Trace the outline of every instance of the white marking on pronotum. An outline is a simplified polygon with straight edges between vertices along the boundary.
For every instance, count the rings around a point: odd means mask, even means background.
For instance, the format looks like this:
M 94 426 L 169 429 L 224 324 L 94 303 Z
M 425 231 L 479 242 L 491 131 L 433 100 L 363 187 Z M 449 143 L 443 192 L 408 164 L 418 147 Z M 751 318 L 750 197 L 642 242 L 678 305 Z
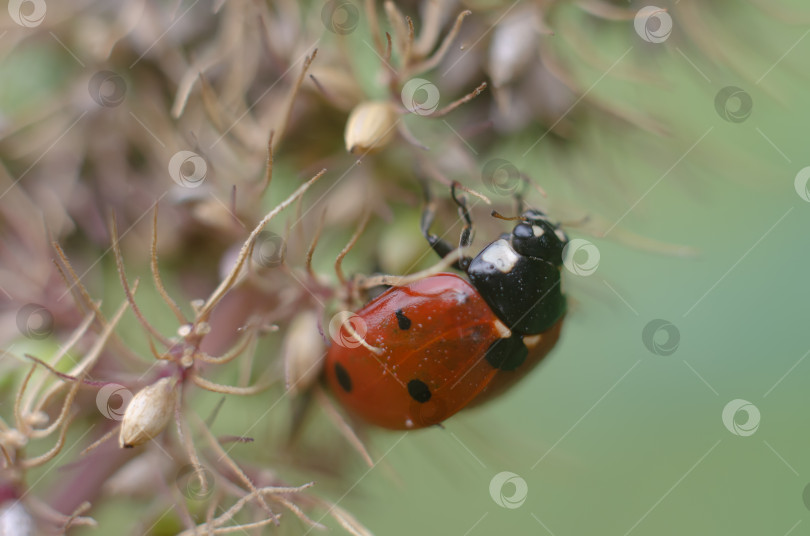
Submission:
M 510 273 L 514 268 L 519 259 L 519 255 L 514 251 L 509 243 L 504 239 L 499 239 L 486 248 L 480 256 L 483 261 L 493 265 L 496 269 L 503 273 Z

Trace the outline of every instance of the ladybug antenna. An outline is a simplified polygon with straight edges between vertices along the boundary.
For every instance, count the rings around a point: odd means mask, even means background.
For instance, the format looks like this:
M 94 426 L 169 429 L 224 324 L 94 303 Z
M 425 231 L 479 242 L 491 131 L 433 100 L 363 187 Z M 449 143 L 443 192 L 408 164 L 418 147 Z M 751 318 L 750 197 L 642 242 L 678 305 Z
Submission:
M 495 210 L 491 211 L 491 216 L 506 221 L 527 221 L 527 218 L 520 216 L 516 216 L 508 217 L 501 214 Z

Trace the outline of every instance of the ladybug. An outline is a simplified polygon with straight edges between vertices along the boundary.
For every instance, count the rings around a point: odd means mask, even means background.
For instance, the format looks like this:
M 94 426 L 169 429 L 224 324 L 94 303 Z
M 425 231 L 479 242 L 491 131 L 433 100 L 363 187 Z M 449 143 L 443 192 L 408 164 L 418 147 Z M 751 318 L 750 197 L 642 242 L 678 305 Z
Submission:
M 525 210 L 511 232 L 488 244 L 475 258 L 463 257 L 453 266 L 466 273 L 466 278 L 453 273 L 439 273 L 402 286 L 391 287 L 341 323 L 325 360 L 326 381 L 337 400 L 355 416 L 367 422 L 389 429 L 415 429 L 439 424 L 463 408 L 482 403 L 504 392 L 533 368 L 552 350 L 558 340 L 566 310 L 566 300 L 560 286 L 563 249 L 568 242 L 568 237 L 539 210 Z M 444 258 L 455 248 L 429 232 L 434 213 L 429 202 L 421 223 L 423 234 L 433 249 Z M 472 223 L 465 202 L 456 196 L 454 182 L 452 195 L 466 224 L 461 234 L 460 245 L 467 248 L 472 242 Z

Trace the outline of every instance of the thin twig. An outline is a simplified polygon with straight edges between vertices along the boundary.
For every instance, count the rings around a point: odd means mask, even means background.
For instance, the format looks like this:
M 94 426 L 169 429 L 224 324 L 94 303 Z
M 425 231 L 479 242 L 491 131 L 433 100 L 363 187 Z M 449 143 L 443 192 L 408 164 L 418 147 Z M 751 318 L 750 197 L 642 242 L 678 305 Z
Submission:
M 32 430 L 30 436 L 34 438 L 41 438 L 50 435 L 62 422 L 68 418 L 68 412 L 81 385 L 105 385 L 105 383 L 87 380 L 86 375 L 96 362 L 114 330 L 127 308 L 128 303 L 124 301 L 101 333 L 85 356 L 75 368 L 76 372 L 74 374 L 76 383 L 71 388 L 64 400 L 62 409 L 58 418 L 47 428 L 40 430 Z M 65 377 L 72 378 L 68 375 L 64 375 L 45 362 L 31 356 L 25 355 L 36 361 L 61 378 Z M 44 403 L 40 402 L 36 406 L 38 412 L 43 407 Z
M 143 327 L 163 344 L 167 347 L 172 346 L 172 342 L 147 321 L 134 300 L 134 296 L 127 280 L 120 248 L 118 237 L 117 220 L 113 211 L 111 222 L 111 236 L 114 255 L 119 277 L 127 299 L 136 317 Z
M 429 117 L 434 118 L 439 118 L 444 116 L 451 112 L 463 104 L 473 99 L 482 93 L 487 87 L 487 83 L 483 82 L 474 90 L 468 94 L 431 114 Z
M 150 258 L 150 265 L 154 281 L 156 288 L 163 299 L 172 311 L 180 324 L 186 324 L 188 321 L 183 314 L 179 307 L 166 290 L 161 279 L 158 266 L 157 251 L 157 235 L 158 213 L 158 203 L 154 205 L 153 228 Z
M 188 426 L 182 415 L 182 407 L 184 392 L 181 386 L 180 394 L 175 399 L 175 404 L 174 415 L 179 439 L 187 453 L 189 460 L 200 483 L 202 492 L 207 492 L 207 484 L 203 468 L 194 446 Z
M 90 445 L 84 449 L 79 453 L 79 458 L 83 457 L 94 450 L 102 444 L 114 436 L 118 432 L 118 428 L 120 424 L 118 424 L 95 441 Z
M 70 337 L 59 349 L 56 355 L 51 359 L 54 367 L 58 365 L 61 360 L 86 332 L 95 317 L 94 313 L 90 312 L 85 317 L 81 324 L 74 330 Z M 37 394 L 42 390 L 49 375 L 41 375 L 38 379 L 37 384 L 28 392 L 30 393 L 23 405 L 23 413 L 34 413 L 31 409 Z M 61 389 L 65 384 L 60 383 L 56 385 Z M 39 403 L 39 408 L 43 405 Z
M 268 138 L 267 151 L 266 170 L 264 180 L 259 189 L 259 196 L 263 195 L 267 190 L 271 184 L 273 172 L 274 158 L 273 143 L 275 131 L 271 130 Z
M 368 451 L 362 441 L 351 427 L 337 410 L 329 397 L 324 393 L 322 388 L 316 386 L 314 390 L 317 398 L 322 407 L 338 429 L 354 449 L 358 452 L 369 467 L 373 467 L 374 463 Z
M 381 275 L 359 278 L 357 284 L 362 288 L 367 289 L 382 285 L 395 286 L 403 286 L 415 281 L 441 272 L 446 270 L 467 253 L 466 248 L 455 250 L 443 258 L 434 266 L 425 270 L 404 276 Z
M 473 12 L 466 10 L 458 15 L 454 24 L 450 31 L 445 37 L 437 51 L 428 59 L 414 66 L 409 72 L 414 73 L 424 72 L 432 69 L 438 65 L 444 57 L 453 41 L 458 34 L 462 23 L 465 18 Z
M 18 464 L 23 468 L 26 469 L 37 467 L 46 463 L 58 455 L 64 445 L 67 431 L 75 415 L 75 414 L 68 417 L 63 424 L 59 437 L 55 445 L 47 452 L 37 457 L 23 460 Z
M 191 375 L 192 381 L 197 385 L 202 388 L 212 392 L 227 394 L 246 396 L 257 394 L 269 388 L 273 382 L 269 382 L 257 383 L 251 386 L 243 387 L 230 386 L 216 383 L 206 379 L 195 373 Z
M 208 319 L 214 307 L 233 286 L 236 282 L 251 248 L 259 234 L 270 220 L 304 194 L 327 170 L 323 169 L 301 186 L 286 199 L 279 204 L 263 218 L 251 233 L 243 245 L 236 262 L 230 273 L 225 278 L 200 309 L 197 316 L 196 322 L 206 322 Z
M 369 220 L 370 216 L 370 210 L 366 207 L 362 218 L 355 232 L 341 252 L 338 255 L 336 259 L 334 268 L 341 285 L 345 285 L 347 281 L 342 269 L 342 262 L 344 258 L 354 246 L 359 239 Z
M 389 32 L 385 32 L 386 40 L 386 48 L 384 53 L 383 60 L 386 64 L 390 64 L 392 52 L 392 40 L 391 36 Z
M 312 240 L 306 254 L 305 261 L 305 268 L 308 274 L 314 279 L 316 276 L 312 268 L 312 260 L 314 253 L 322 232 L 325 218 L 328 208 L 328 206 L 323 209 Z
M 383 45 L 380 35 L 380 27 L 374 0 L 365 0 L 364 5 L 365 13 L 369 26 L 369 30 L 373 40 L 377 53 L 381 56 L 384 54 Z
M 69 291 L 73 294 L 72 290 L 74 286 L 78 289 L 79 294 L 91 311 L 93 311 L 99 324 L 102 329 L 106 324 L 106 320 L 98 305 L 91 298 L 88 291 L 81 282 L 67 257 L 59 244 L 55 240 L 52 244 L 59 258 L 73 281 L 72 285 L 61 266 L 55 261 L 53 262 Z M 113 332 L 112 341 L 116 347 L 117 352 L 134 362 L 141 364 L 145 361 L 143 358 L 135 353 Z M 78 299 L 74 299 L 80 307 L 84 307 Z
M 251 493 L 255 493 L 262 507 L 274 521 L 278 526 L 278 515 L 274 513 L 257 489 L 252 481 L 228 454 L 210 431 L 203 421 L 197 417 L 199 427 L 213 449 L 219 457 L 217 462 L 223 462 L 244 485 L 248 488 Z
M 252 340 L 256 338 L 256 330 L 250 330 L 235 347 L 220 356 L 212 356 L 202 353 L 197 354 L 196 358 L 203 362 L 215 364 L 224 364 L 231 361 L 240 355 L 248 346 Z
M 276 147 L 278 143 L 282 139 L 290 119 L 295 99 L 306 75 L 306 73 L 316 56 L 319 49 L 315 48 L 311 55 L 305 58 L 303 67 L 299 75 L 295 81 L 291 89 L 286 106 L 285 113 L 281 122 L 275 130 L 278 134 L 278 136 L 275 140 L 276 143 L 270 147 Z M 271 144 L 274 142 L 271 138 Z
M 405 44 L 404 49 L 402 55 L 402 68 L 406 70 L 409 65 L 411 60 L 412 49 L 414 40 L 414 25 L 413 21 L 410 16 L 407 16 L 405 20 L 406 20 L 408 28 L 407 36 L 405 40 Z

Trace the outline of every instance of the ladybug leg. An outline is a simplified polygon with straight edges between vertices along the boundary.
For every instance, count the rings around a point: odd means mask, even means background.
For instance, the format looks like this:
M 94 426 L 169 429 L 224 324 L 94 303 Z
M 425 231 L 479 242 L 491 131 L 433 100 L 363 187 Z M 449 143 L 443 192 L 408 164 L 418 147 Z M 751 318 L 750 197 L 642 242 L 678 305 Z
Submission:
M 433 250 L 442 258 L 446 257 L 456 249 L 446 241 L 434 234 L 430 233 L 429 229 L 434 221 L 436 208 L 427 183 L 423 181 L 422 183 L 426 202 L 425 208 L 423 211 L 420 224 L 421 232 Z M 465 226 L 462 232 L 460 240 L 460 247 L 466 247 L 470 245 L 472 241 L 472 222 L 464 200 L 457 197 L 455 190 L 457 182 L 454 181 L 451 190 L 452 196 L 459 208 L 460 215 L 465 219 Z M 465 270 L 471 260 L 469 257 L 463 257 L 453 264 L 454 269 Z
M 465 221 L 465 225 L 462 231 L 460 238 L 459 247 L 462 248 L 468 247 L 472 245 L 472 233 L 473 229 L 471 217 L 464 198 L 457 195 L 456 188 L 459 184 L 457 181 L 453 181 L 451 188 L 451 194 L 454 201 L 458 206 L 459 214 Z
M 453 247 L 444 240 L 429 231 L 435 218 L 436 206 L 435 201 L 432 197 L 429 187 L 424 179 L 422 183 L 425 200 L 425 207 L 421 217 L 420 228 L 423 235 L 431 247 L 442 259 L 453 251 Z
M 431 201 L 427 205 L 422 214 L 420 227 L 423 235 L 431 247 L 442 259 L 453 251 L 453 247 L 448 243 L 436 235 L 429 232 L 435 216 L 435 204 Z

